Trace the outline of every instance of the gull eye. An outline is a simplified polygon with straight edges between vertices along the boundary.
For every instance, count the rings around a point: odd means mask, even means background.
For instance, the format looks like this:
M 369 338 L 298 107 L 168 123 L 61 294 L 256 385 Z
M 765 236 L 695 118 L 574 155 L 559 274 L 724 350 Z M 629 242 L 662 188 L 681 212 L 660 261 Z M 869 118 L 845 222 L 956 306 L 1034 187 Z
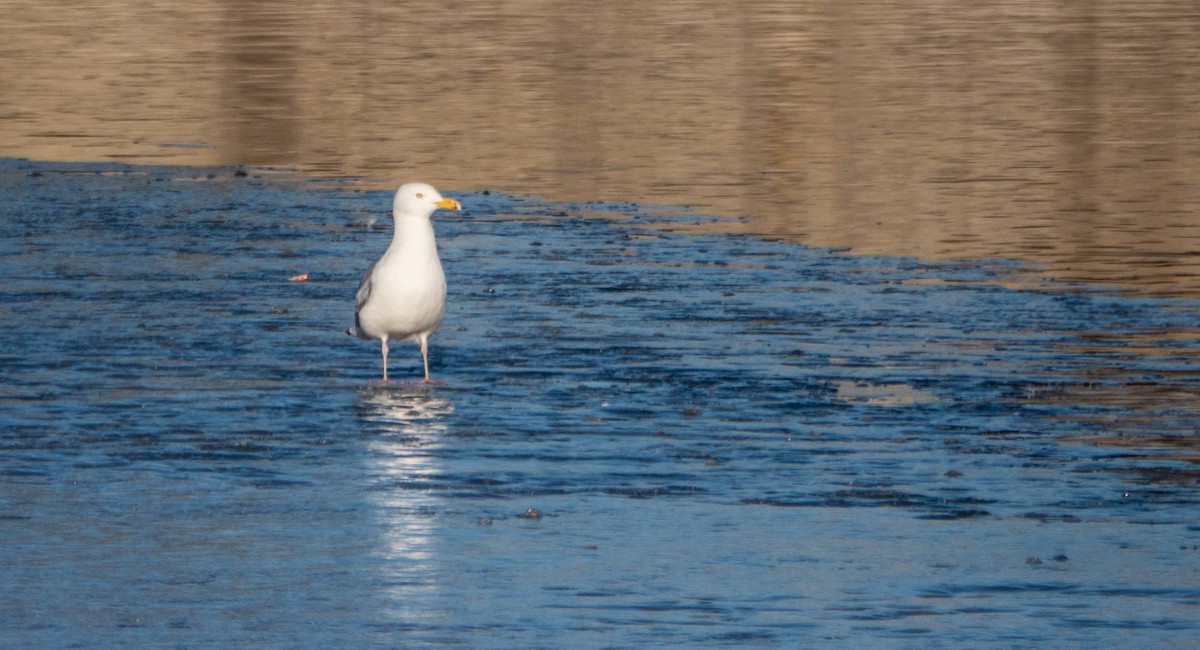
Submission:
M 417 199 L 422 199 L 424 198 L 424 194 L 422 193 L 417 193 L 416 196 Z

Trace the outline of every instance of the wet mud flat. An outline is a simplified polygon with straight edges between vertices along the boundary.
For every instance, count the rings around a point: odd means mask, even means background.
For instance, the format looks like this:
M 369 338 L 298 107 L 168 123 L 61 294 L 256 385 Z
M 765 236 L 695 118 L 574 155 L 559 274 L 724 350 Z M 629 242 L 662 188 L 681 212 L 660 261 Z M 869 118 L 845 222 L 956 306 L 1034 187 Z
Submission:
M 1036 286 L 1021 265 L 991 261 L 940 263 L 853 255 L 746 237 L 673 233 L 669 227 L 704 220 L 687 212 L 630 204 L 558 204 L 533 198 L 441 188 L 467 211 L 435 219 L 451 293 L 447 319 L 431 340 L 431 370 L 444 385 L 378 384 L 378 345 L 346 337 L 358 278 L 390 238 L 389 195 L 270 171 L 0 161 L 0 496 L 0 617 L 10 647 L 802 647 L 1036 647 L 1071 645 L 1192 647 L 1200 636 L 1199 302 L 1130 296 L 1098 287 Z M 420 377 L 416 345 L 394 345 L 392 375 Z

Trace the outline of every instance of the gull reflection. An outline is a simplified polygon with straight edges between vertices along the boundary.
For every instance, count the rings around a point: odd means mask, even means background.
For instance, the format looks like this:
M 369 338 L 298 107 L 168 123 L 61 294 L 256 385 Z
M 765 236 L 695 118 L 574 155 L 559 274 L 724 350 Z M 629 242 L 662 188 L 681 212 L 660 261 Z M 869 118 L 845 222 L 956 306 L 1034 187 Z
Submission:
M 441 508 L 437 487 L 441 481 L 438 455 L 447 426 L 447 419 L 454 412 L 453 404 L 428 387 L 387 385 L 363 390 L 359 395 L 358 408 L 366 430 L 366 469 L 370 473 L 372 489 L 367 496 L 374 507 L 380 526 L 380 549 L 387 587 L 395 601 L 393 613 L 411 623 L 414 618 L 423 618 L 437 590 L 434 551 L 437 514 Z
M 419 446 L 426 443 L 436 444 L 447 428 L 444 419 L 454 412 L 453 403 L 436 394 L 433 389 L 422 385 L 399 385 L 373 386 L 362 391 L 359 400 L 360 414 L 372 425 L 372 429 L 382 432 L 388 440 L 396 436 L 410 439 Z

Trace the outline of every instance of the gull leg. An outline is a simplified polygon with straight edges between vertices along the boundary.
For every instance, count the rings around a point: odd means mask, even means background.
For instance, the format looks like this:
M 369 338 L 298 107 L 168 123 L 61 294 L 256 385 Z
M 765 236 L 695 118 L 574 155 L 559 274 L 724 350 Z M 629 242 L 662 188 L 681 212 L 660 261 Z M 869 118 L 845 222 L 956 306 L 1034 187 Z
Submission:
M 383 377 L 382 381 L 385 383 L 388 381 L 387 366 L 388 346 L 386 337 L 381 337 L 381 344 L 382 360 L 383 370 Z
M 427 353 L 427 337 L 423 336 L 420 339 L 420 347 L 424 368 L 424 383 L 430 383 L 429 371 Z

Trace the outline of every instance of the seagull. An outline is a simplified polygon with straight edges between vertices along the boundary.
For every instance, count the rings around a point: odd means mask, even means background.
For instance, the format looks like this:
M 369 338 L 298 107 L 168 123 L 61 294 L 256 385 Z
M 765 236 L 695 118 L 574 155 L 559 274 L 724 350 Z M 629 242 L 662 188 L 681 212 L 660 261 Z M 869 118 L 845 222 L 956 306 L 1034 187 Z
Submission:
M 430 383 L 427 338 L 438 328 L 444 317 L 446 305 L 446 282 L 438 254 L 431 218 L 436 209 L 462 210 L 461 204 L 454 199 L 442 197 L 432 186 L 422 183 L 406 183 L 397 190 L 393 203 L 394 231 L 392 242 L 382 256 L 367 270 L 357 291 L 355 325 L 347 330 L 347 334 L 365 339 L 380 338 L 383 364 L 383 383 L 388 382 L 387 361 L 389 340 L 419 342 L 424 367 L 424 383 Z

